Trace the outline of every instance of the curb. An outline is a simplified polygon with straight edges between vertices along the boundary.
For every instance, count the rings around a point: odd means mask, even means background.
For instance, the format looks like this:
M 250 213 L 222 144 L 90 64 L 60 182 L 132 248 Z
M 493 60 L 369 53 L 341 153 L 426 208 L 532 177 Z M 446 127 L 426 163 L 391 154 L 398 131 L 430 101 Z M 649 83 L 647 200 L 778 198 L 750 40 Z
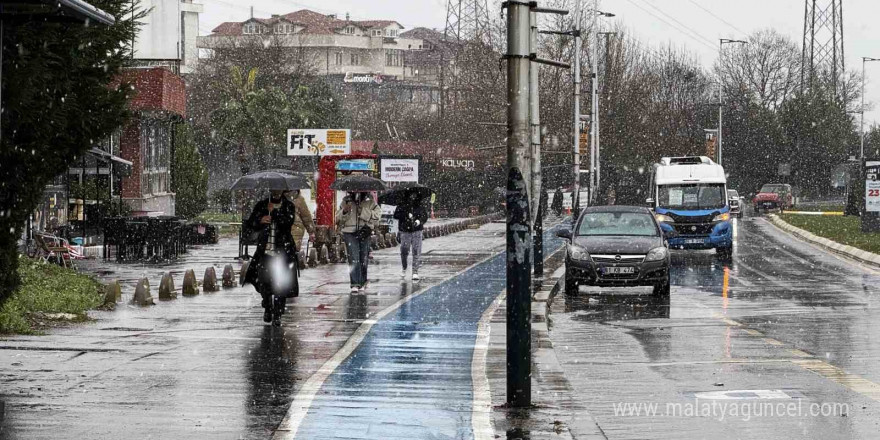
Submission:
M 563 379 L 568 392 L 573 395 L 578 392 L 572 388 L 565 377 L 565 372 L 560 363 L 549 335 L 549 328 L 551 324 L 550 309 L 554 299 L 562 287 L 562 276 L 553 281 L 553 275 L 558 269 L 545 276 L 543 282 L 534 292 L 532 298 L 532 322 L 531 326 L 533 342 L 532 349 L 533 374 L 551 378 L 554 377 Z M 575 409 L 571 408 L 571 413 L 567 415 L 568 419 L 553 438 L 574 439 L 575 435 L 572 431 L 577 431 L 577 439 L 590 440 L 603 440 L 607 439 L 593 416 L 584 408 Z M 546 257 L 547 261 L 552 258 L 558 253 L 566 251 L 564 247 Z M 563 263 L 559 268 L 565 268 Z M 589 423 L 584 423 L 587 418 Z
M 818 246 L 824 249 L 849 258 L 876 268 L 880 268 L 880 255 L 869 252 L 847 245 L 842 244 L 814 234 L 803 229 L 795 227 L 781 219 L 775 214 L 769 215 L 770 223 L 787 233 L 807 242 Z

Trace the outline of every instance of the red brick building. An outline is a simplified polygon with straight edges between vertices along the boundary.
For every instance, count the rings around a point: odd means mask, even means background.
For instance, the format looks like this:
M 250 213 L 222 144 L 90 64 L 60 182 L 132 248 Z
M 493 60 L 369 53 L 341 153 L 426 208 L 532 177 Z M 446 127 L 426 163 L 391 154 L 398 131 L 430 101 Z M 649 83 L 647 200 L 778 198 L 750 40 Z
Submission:
M 134 215 L 175 215 L 175 195 L 171 191 L 171 163 L 173 156 L 174 125 L 182 120 L 186 113 L 185 81 L 166 67 L 126 69 L 120 77 L 120 81 L 131 84 L 137 92 L 129 105 L 135 116 L 122 128 L 119 148 L 120 156 L 133 163 L 131 175 L 123 179 L 121 193 L 124 200 L 131 208 Z

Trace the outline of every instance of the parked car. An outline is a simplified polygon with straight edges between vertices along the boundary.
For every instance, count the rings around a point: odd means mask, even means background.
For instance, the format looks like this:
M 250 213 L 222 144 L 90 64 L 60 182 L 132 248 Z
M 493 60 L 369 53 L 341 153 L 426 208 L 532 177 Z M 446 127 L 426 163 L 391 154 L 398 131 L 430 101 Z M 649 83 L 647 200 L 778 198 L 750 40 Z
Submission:
M 787 184 L 765 184 L 755 196 L 752 202 L 756 215 L 762 210 L 766 211 L 775 210 L 784 210 L 794 208 L 794 200 L 791 185 Z
M 580 285 L 609 287 L 614 286 L 654 286 L 654 295 L 670 295 L 669 269 L 670 261 L 668 246 L 659 225 L 648 208 L 629 206 L 595 206 L 584 209 L 577 221 L 574 230 L 559 230 L 556 235 L 569 241 L 565 259 L 565 295 L 575 295 Z
M 743 211 L 741 202 L 741 198 L 736 190 L 727 190 L 728 198 L 728 203 L 730 207 L 730 215 L 741 219 L 743 215 Z

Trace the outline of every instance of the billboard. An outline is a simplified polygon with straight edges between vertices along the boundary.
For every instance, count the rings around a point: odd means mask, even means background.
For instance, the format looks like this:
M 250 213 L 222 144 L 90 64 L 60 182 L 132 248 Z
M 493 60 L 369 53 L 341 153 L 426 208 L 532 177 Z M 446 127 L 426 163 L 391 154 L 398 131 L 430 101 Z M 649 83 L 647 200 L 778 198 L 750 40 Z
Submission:
M 288 129 L 287 136 L 287 156 L 316 156 L 339 155 L 350 154 L 351 148 L 351 144 L 350 129 Z
M 381 180 L 388 182 L 418 182 L 419 164 L 419 159 L 414 159 L 381 158 Z

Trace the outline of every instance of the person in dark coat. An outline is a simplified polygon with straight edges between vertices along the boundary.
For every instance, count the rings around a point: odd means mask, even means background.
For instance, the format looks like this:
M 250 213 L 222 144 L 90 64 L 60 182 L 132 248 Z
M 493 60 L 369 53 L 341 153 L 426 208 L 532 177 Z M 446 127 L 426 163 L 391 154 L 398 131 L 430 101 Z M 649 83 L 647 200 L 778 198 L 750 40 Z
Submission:
M 551 205 L 552 210 L 559 216 L 562 214 L 563 206 L 563 194 L 561 188 L 557 188 L 553 196 L 553 199 Z
M 262 296 L 262 306 L 265 310 L 263 320 L 278 326 L 285 307 L 287 298 L 298 296 L 297 251 L 291 231 L 294 222 L 295 210 L 293 203 L 283 196 L 283 191 L 273 190 L 269 198 L 258 202 L 244 226 L 252 233 L 259 234 L 256 249 L 241 284 L 251 283 Z
M 428 211 L 424 203 L 416 194 L 410 193 L 404 203 L 397 206 L 392 217 L 398 221 L 398 226 L 400 241 L 400 249 L 402 264 L 402 277 L 406 277 L 406 273 L 408 262 L 408 255 L 411 248 L 412 251 L 412 279 L 419 282 L 420 278 L 418 273 L 420 266 L 420 257 L 422 245 L 424 226 L 428 219 Z

